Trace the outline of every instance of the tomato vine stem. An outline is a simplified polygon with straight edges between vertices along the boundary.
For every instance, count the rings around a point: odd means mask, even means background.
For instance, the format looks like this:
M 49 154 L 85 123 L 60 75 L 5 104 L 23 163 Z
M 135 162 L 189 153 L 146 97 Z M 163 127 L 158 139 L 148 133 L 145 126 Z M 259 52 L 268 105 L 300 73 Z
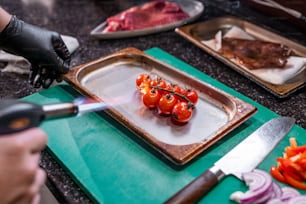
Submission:
M 194 108 L 195 105 L 194 104 L 189 98 L 184 95 L 183 95 L 172 90 L 171 90 L 157 86 L 149 86 L 149 88 L 153 88 L 154 89 L 165 91 L 169 93 L 171 93 L 182 98 L 186 101 L 187 101 L 188 105 L 188 107 Z

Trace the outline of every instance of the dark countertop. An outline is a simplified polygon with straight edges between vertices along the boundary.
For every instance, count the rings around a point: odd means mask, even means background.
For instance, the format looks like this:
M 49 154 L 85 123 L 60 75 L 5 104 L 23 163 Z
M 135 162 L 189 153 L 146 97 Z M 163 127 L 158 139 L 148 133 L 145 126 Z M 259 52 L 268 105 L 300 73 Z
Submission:
M 89 34 L 92 29 L 106 19 L 107 17 L 127 8 L 133 3 L 142 1 L 104 0 L 77 0 L 71 1 L 67 0 L 33 1 L 37 3 L 25 3 L 30 1 L 20 1 L 2 0 L 0 5 L 10 12 L 27 22 L 55 30 L 63 34 L 76 37 L 80 43 L 80 47 L 74 55 L 72 65 L 75 66 L 112 53 L 121 49 L 128 47 L 135 47 L 141 50 L 145 50 L 154 47 L 159 47 L 171 54 L 239 92 L 245 95 L 282 116 L 288 116 L 296 118 L 296 123 L 306 129 L 306 87 L 300 90 L 289 97 L 284 99 L 279 99 L 257 85 L 206 53 L 199 48 L 172 31 L 146 36 L 127 39 L 113 40 L 97 40 L 90 37 Z M 233 15 L 252 22 L 274 32 L 306 46 L 305 30 L 294 26 L 287 22 L 285 18 L 267 16 L 251 8 L 237 0 L 218 0 L 212 1 L 206 0 L 202 0 L 205 6 L 205 11 L 197 21 L 202 21 L 216 17 L 227 15 Z M 48 175 L 48 180 L 47 185 L 61 203 L 92 203 L 87 197 L 73 181 L 61 166 L 48 152 L 44 151 L 43 153 L 41 165 L 46 171 Z M 9 73 L 4 73 L 0 72 L 0 98 L 11 97 L 23 97 L 36 92 L 40 90 L 33 89 L 27 82 L 27 76 Z M 40 6 L 37 2 L 43 2 Z

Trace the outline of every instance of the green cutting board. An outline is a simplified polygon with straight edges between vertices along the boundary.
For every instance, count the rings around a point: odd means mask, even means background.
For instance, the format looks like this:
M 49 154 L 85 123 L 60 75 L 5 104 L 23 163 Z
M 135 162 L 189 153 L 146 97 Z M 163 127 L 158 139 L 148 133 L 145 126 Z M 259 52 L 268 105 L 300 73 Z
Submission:
M 131 133 L 105 113 L 92 113 L 76 117 L 46 121 L 40 126 L 48 133 L 48 144 L 47 148 L 69 173 L 72 177 L 93 200 L 98 203 L 114 204 L 129 203 L 154 204 L 163 202 L 211 166 L 221 157 L 261 125 L 270 119 L 279 116 L 275 113 L 219 82 L 213 79 L 196 69 L 179 60 L 158 48 L 153 48 L 146 51 L 146 53 L 192 75 L 225 91 L 257 107 L 258 112 L 232 132 L 203 153 L 186 167 L 179 169 L 174 168 L 151 151 Z M 223 180 L 204 197 L 200 203 L 209 203 L 219 204 L 234 203 L 229 200 L 230 194 L 238 190 L 247 191 L 245 184 L 232 176 L 228 176 Z M 81 95 L 67 84 L 61 84 L 29 96 L 25 100 L 41 104 L 71 101 Z M 275 159 L 282 155 L 283 148 L 289 144 L 288 140 L 290 136 L 295 136 L 300 144 L 306 144 L 306 130 L 296 125 L 291 131 L 268 156 L 259 166 L 258 168 L 268 171 L 271 166 L 276 163 Z

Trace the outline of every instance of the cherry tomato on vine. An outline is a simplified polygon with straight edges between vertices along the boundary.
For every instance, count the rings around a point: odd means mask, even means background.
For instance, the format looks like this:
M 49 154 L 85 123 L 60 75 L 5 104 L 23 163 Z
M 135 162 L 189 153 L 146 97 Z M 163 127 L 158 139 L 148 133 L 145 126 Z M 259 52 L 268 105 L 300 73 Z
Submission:
M 142 98 L 143 104 L 147 107 L 151 109 L 151 108 L 155 108 L 157 105 L 161 97 L 161 94 L 155 89 L 150 89 L 149 91 L 143 94 Z
M 164 91 L 159 89 L 160 88 L 165 89 L 167 85 L 168 84 L 164 81 L 166 80 L 164 80 L 159 77 L 150 81 L 150 87 L 155 88 L 161 93 L 159 94 L 164 94 Z
M 143 74 L 138 75 L 136 79 L 136 87 L 139 88 L 140 88 L 141 84 L 144 83 L 144 82 L 149 84 L 151 80 L 151 77 L 147 74 L 141 73 Z
M 166 81 L 161 79 L 162 80 L 158 80 L 157 85 L 157 87 L 162 89 L 166 89 L 167 85 Z M 163 94 L 167 94 L 168 92 L 163 91 L 165 90 L 160 90 L 160 93 Z
M 175 96 L 173 94 L 169 93 L 167 94 L 162 96 L 159 101 L 157 106 L 159 110 L 162 115 L 170 115 L 172 113 L 173 107 L 177 104 L 177 100 Z
M 193 89 L 188 89 L 185 94 L 186 97 L 194 104 L 196 104 L 198 100 L 198 96 L 197 92 Z
M 182 88 L 181 87 L 180 94 L 182 95 L 186 95 L 187 91 L 186 89 Z
M 173 91 L 177 93 L 181 93 L 181 87 L 179 85 L 175 84 L 173 86 L 172 84 L 173 90 Z
M 152 79 L 150 82 L 150 86 L 157 86 L 158 81 L 156 80 L 158 79 Z
M 175 96 L 178 100 L 182 100 L 182 98 L 178 95 L 181 94 L 181 90 L 180 86 L 176 84 L 172 84 L 171 87 L 172 85 L 172 90 L 176 95 Z
M 174 107 L 172 111 L 172 116 L 171 114 L 172 119 L 175 123 L 182 124 L 186 123 L 191 119 L 193 110 L 193 105 L 189 103 L 185 102 L 178 102 Z

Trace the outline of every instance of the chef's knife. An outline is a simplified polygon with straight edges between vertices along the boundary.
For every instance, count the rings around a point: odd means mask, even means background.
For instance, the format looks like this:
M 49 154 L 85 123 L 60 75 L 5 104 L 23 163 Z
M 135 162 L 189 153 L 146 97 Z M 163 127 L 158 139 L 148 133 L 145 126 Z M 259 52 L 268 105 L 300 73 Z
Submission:
M 11 99 L 6 99 L 4 100 L 0 100 L 0 134 L 9 134 L 25 130 L 30 128 L 39 126 L 42 121 L 46 119 L 51 119 L 65 117 L 73 116 L 89 112 L 97 111 L 102 110 L 108 107 L 106 103 L 98 101 L 85 99 L 78 99 L 72 102 L 59 103 L 43 105 L 40 105 L 29 102 L 19 100 Z
M 295 119 L 288 117 L 281 117 L 275 118 L 267 122 L 245 139 L 220 159 L 210 168 L 192 181 L 186 186 L 165 202 L 167 204 L 188 204 L 195 203 L 213 187 L 227 175 L 231 174 L 241 179 L 242 173 L 252 171 L 268 154 L 289 131 L 293 126 L 295 122 Z

